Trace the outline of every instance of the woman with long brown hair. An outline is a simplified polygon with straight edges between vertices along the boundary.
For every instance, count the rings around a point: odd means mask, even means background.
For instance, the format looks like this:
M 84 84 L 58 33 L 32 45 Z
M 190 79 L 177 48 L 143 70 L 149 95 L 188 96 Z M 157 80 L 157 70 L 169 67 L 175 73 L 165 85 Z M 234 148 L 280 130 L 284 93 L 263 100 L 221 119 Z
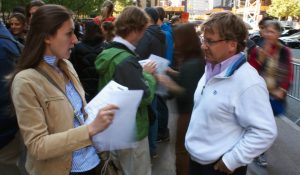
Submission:
M 179 114 L 177 122 L 176 147 L 175 145 L 176 155 L 176 171 L 177 175 L 185 175 L 188 173 L 189 163 L 189 155 L 185 148 L 184 143 L 185 136 L 189 123 L 193 106 L 193 97 L 197 84 L 204 72 L 205 62 L 201 49 L 201 45 L 200 40 L 196 32 L 195 25 L 190 23 L 186 24 L 180 24 L 175 27 L 173 31 L 174 37 L 174 50 L 176 62 L 180 72 L 176 72 L 170 69 L 168 73 L 172 74 L 175 82 L 168 78 L 163 76 L 159 76 L 158 79 L 161 82 L 166 85 L 170 93 L 176 95 L 177 107 Z
M 97 133 L 106 129 L 112 121 L 114 112 L 117 108 L 115 105 L 109 105 L 99 111 L 95 120 L 90 124 L 84 126 L 84 121 L 87 116 L 84 110 L 85 103 L 84 91 L 80 83 L 76 72 L 68 60 L 71 50 L 77 41 L 74 31 L 74 23 L 72 19 L 72 13 L 62 6 L 56 5 L 44 5 L 38 9 L 32 17 L 30 27 L 24 49 L 15 72 L 12 77 L 11 92 L 20 131 L 27 149 L 26 170 L 32 175 L 48 175 L 59 174 L 63 175 L 76 174 L 95 174 L 100 161 L 95 149 L 92 145 L 91 137 Z

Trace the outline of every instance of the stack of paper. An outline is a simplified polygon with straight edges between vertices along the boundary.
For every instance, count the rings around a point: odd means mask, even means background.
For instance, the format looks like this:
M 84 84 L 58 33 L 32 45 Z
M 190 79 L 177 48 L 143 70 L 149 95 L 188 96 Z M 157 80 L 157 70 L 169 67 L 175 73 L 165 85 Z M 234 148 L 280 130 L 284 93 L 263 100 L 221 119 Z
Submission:
M 96 117 L 100 109 L 104 107 L 109 104 L 114 104 L 119 107 L 115 114 L 112 124 L 104 131 L 93 136 L 93 142 L 95 147 L 98 151 L 117 150 L 122 149 L 131 148 L 135 147 L 136 137 L 136 113 L 139 105 L 142 98 L 143 92 L 142 90 L 128 90 L 128 88 L 121 85 L 113 81 L 109 82 L 103 89 L 103 90 L 98 93 L 96 97 L 89 102 L 85 108 L 86 113 L 88 114 L 88 117 L 84 124 L 90 124 Z

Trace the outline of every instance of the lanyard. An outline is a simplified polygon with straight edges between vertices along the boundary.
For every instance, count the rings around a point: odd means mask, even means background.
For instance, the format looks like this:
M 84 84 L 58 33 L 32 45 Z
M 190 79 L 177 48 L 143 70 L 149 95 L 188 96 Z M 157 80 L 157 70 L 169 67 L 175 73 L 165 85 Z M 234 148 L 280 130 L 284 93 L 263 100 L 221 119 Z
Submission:
M 76 118 L 82 126 L 84 123 L 81 119 L 79 114 L 75 111 L 75 109 L 70 100 L 65 93 L 53 79 L 44 71 L 41 68 L 37 67 L 36 66 L 35 70 L 45 77 L 45 79 L 46 77 L 48 81 L 52 84 L 60 91 L 61 91 L 68 100 L 71 105 L 73 109 L 75 118 Z

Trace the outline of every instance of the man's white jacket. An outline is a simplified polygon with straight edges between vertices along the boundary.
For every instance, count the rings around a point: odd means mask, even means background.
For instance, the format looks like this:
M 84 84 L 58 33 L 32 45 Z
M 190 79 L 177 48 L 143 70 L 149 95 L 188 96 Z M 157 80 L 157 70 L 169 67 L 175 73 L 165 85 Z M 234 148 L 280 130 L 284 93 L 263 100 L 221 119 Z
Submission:
M 191 156 L 192 160 L 204 165 L 212 163 L 221 158 L 227 167 L 232 171 L 241 166 L 251 163 L 254 158 L 267 150 L 271 146 L 277 135 L 277 129 L 273 114 L 269 100 L 269 94 L 264 81 L 253 67 L 246 62 L 234 71 L 232 75 L 228 75 L 228 71 L 233 67 L 230 66 L 222 72 L 212 78 L 206 83 L 206 74 L 203 75 L 199 82 L 194 95 L 194 107 L 185 140 L 185 146 Z

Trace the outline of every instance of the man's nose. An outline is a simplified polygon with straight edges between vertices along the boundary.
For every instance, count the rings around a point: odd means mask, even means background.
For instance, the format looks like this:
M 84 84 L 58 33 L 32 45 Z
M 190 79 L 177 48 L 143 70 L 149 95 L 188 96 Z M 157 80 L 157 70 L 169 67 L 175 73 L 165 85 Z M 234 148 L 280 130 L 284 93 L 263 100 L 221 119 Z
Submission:
M 207 44 L 203 42 L 202 44 L 201 42 L 201 49 L 205 50 L 209 48 L 208 47 Z

